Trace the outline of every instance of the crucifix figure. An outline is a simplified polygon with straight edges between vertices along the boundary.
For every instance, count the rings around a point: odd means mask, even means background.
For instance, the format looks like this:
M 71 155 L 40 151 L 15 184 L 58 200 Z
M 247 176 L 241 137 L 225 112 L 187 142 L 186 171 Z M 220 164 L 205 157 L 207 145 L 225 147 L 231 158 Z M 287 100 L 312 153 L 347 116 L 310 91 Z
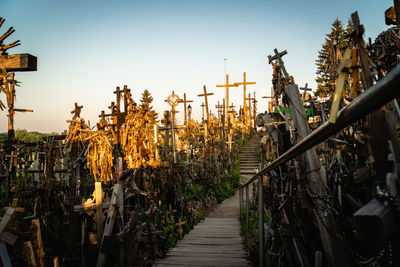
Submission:
M 244 72 L 243 75 L 243 82 L 237 83 L 234 84 L 239 85 L 243 85 L 243 110 L 244 114 L 247 114 L 246 96 L 246 85 L 256 84 L 256 82 L 247 82 L 246 79 L 246 72 Z M 244 115 L 243 120 L 244 125 L 246 122 L 246 118 Z
M 307 84 L 306 82 L 305 87 L 300 87 L 300 90 L 303 90 L 303 103 L 305 103 L 306 99 L 307 90 L 308 91 L 312 91 L 312 89 L 310 88 L 308 88 L 308 82 Z
M 118 108 L 119 111 L 120 109 L 120 104 L 122 91 L 121 91 L 119 86 L 117 86 L 116 89 L 117 90 L 112 93 L 116 94 L 116 105 Z
M 287 51 L 285 50 L 281 52 L 278 52 L 278 51 L 275 47 L 274 51 L 275 55 L 274 56 L 268 55 L 269 64 L 270 64 L 275 60 L 277 60 L 279 64 L 281 70 L 283 74 L 286 79 L 286 80 L 290 80 L 289 74 L 287 72 L 284 65 L 282 60 L 282 56 L 286 55 L 287 53 Z
M 184 103 L 184 121 L 186 127 L 187 125 L 187 103 L 190 103 L 194 101 L 190 100 L 187 100 L 186 97 L 186 93 L 184 93 L 184 98 L 182 101 L 181 99 L 179 103 Z
M 208 104 L 208 100 L 207 96 L 213 95 L 213 93 L 207 93 L 205 84 L 203 87 L 204 92 L 203 94 L 199 94 L 198 97 L 200 97 L 204 96 L 205 100 L 206 109 L 207 119 L 207 123 L 209 120 L 209 113 Z
M 226 74 L 226 84 L 218 85 L 215 86 L 218 87 L 225 87 L 226 89 L 226 113 L 230 112 L 229 111 L 229 88 L 232 87 L 238 87 L 238 84 L 234 83 L 235 84 L 229 84 L 229 76 L 230 75 Z

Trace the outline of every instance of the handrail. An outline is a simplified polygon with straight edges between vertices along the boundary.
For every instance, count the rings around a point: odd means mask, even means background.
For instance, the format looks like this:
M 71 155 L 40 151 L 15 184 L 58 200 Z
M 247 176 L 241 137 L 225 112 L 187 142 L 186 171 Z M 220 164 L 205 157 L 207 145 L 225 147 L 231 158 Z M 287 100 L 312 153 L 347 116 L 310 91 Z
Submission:
M 327 121 L 296 144 L 267 166 L 262 169 L 257 173 L 248 181 L 244 184 L 239 186 L 242 188 L 252 183 L 260 176 L 268 172 L 299 155 L 330 137 L 332 135 L 338 132 L 352 123 L 375 110 L 379 109 L 381 106 L 397 97 L 400 97 L 400 63 L 389 74 L 372 86 L 366 91 L 338 112 L 337 120 L 335 124 L 330 123 Z

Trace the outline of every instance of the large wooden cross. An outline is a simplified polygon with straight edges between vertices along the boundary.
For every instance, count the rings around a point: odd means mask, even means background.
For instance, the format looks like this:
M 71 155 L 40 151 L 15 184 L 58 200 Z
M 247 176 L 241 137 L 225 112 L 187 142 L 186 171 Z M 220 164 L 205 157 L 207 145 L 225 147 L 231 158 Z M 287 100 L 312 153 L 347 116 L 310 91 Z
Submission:
M 246 98 L 246 85 L 256 84 L 256 82 L 247 82 L 246 79 L 246 72 L 244 72 L 243 77 L 243 82 L 238 83 L 234 83 L 238 85 L 243 85 L 243 110 L 244 114 L 248 114 L 245 112 L 247 111 Z M 243 116 L 243 122 L 244 124 L 246 120 L 246 116 Z
M 204 96 L 205 100 L 206 109 L 207 119 L 207 123 L 209 120 L 209 113 L 208 104 L 208 100 L 207 96 L 213 95 L 213 93 L 207 93 L 205 84 L 203 87 L 204 92 L 203 94 L 199 94 L 198 97 L 200 97 Z
M 32 112 L 32 110 L 24 109 L 15 109 L 14 106 L 15 91 L 14 86 L 16 85 L 16 81 L 14 79 L 14 73 L 9 72 L 37 71 L 37 58 L 29 54 L 20 54 L 8 55 L 7 50 L 13 47 L 20 45 L 20 40 L 8 44 L 4 44 L 4 40 L 9 36 L 15 31 L 11 26 L 4 34 L 0 36 L 0 66 L 1 74 L 0 87 L 1 91 L 5 93 L 7 98 L 8 105 L 9 111 L 9 123 L 8 128 L 9 134 L 9 138 L 14 138 L 14 114 L 16 111 L 21 112 Z M 1 16 L 0 19 L 0 28 L 5 21 Z
M 184 98 L 182 101 L 181 99 L 179 103 L 184 103 L 184 121 L 186 127 L 187 125 L 187 103 L 190 103 L 194 101 L 190 100 L 187 100 L 186 97 L 186 93 L 184 93 Z
M 232 87 L 238 87 L 238 84 L 234 83 L 235 84 L 229 84 L 229 74 L 226 74 L 226 84 L 218 85 L 215 86 L 218 87 L 225 87 L 226 89 L 226 113 L 230 112 L 229 111 L 229 88 Z
M 282 56 L 286 55 L 287 53 L 287 51 L 285 50 L 281 52 L 278 52 L 278 51 L 275 47 L 274 51 L 275 55 L 274 56 L 268 55 L 269 64 L 271 64 L 272 61 L 277 60 L 279 64 L 281 70 L 285 78 L 288 80 L 290 79 L 289 75 L 286 70 L 282 60 Z

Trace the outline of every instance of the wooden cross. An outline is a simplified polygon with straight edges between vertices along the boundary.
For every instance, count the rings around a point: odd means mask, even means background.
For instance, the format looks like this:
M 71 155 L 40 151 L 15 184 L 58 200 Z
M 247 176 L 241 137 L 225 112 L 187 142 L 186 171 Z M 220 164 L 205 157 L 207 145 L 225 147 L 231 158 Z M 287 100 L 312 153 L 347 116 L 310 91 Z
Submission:
M 182 226 L 186 223 L 185 222 L 184 220 L 183 223 L 181 218 L 179 218 L 179 222 L 177 224 L 176 222 L 176 227 L 177 225 L 179 229 L 178 230 L 180 236 L 180 240 L 184 239 L 183 238 L 183 230 Z
M 118 109 L 119 111 L 120 109 L 120 104 L 122 93 L 122 91 L 121 91 L 119 86 L 117 86 L 115 91 L 112 93 L 116 94 L 116 105 Z
M 204 122 L 204 109 L 205 105 L 203 101 L 201 105 L 200 105 L 202 108 L 202 122 Z
M 4 34 L 0 36 L 0 69 L 2 72 L 1 76 L 3 81 L 0 81 L 0 90 L 6 93 L 9 111 L 9 125 L 8 123 L 9 138 L 14 138 L 14 115 L 15 111 L 24 112 L 32 112 L 32 110 L 24 109 L 14 109 L 14 105 L 15 91 L 14 87 L 16 83 L 14 79 L 14 73 L 8 73 L 10 72 L 37 71 L 37 58 L 29 54 L 22 54 L 8 55 L 7 50 L 13 47 L 20 45 L 19 40 L 8 44 L 4 44 L 4 40 L 9 36 L 15 31 L 11 26 Z M 4 19 L 0 17 L 0 28 L 5 21 Z
M 221 103 L 218 101 L 218 103 L 215 107 L 217 108 L 218 114 L 218 119 L 220 119 L 221 113 L 223 109 L 224 106 L 219 104 Z
M 132 90 L 128 89 L 127 85 L 124 85 L 123 91 L 124 95 L 124 111 L 126 115 L 127 113 L 128 105 L 128 101 L 130 100 L 132 96 L 131 95 L 131 91 Z
M 251 99 L 251 95 L 252 94 L 248 93 L 248 98 L 245 99 L 248 100 L 248 105 L 249 109 L 248 113 L 249 111 L 249 118 L 251 121 L 252 116 L 251 111 L 251 101 L 256 99 L 252 98 Z
M 233 142 L 232 141 L 232 135 L 230 134 L 228 134 L 228 141 L 225 143 L 228 144 L 229 152 L 232 150 L 232 146 Z
M 305 102 L 307 91 L 312 91 L 312 89 L 310 88 L 308 88 L 308 82 L 307 84 L 306 82 L 305 87 L 300 87 L 300 90 L 303 90 L 303 102 Z
M 243 85 L 243 110 L 244 114 L 248 114 L 245 112 L 247 111 L 246 100 L 246 85 L 256 84 L 256 82 L 247 82 L 246 79 L 246 72 L 244 72 L 243 77 L 243 82 L 238 83 L 234 83 L 238 85 Z M 243 122 L 244 124 L 246 119 L 244 115 L 243 120 Z
M 226 89 L 226 105 L 227 103 L 226 109 L 227 114 L 229 111 L 229 88 L 232 87 L 238 87 L 238 84 L 234 83 L 235 84 L 229 84 L 229 76 L 230 75 L 226 74 L 226 84 L 218 85 L 215 86 L 218 87 L 225 87 Z
M 184 98 L 182 101 L 181 99 L 179 103 L 184 103 L 184 121 L 186 127 L 187 125 L 187 108 L 186 104 L 189 103 L 194 102 L 191 100 L 187 100 L 186 97 L 186 93 L 184 93 Z
M 258 101 L 256 99 L 256 93 L 255 91 L 253 92 L 254 96 L 252 100 L 253 102 L 253 120 L 254 124 L 253 122 L 254 126 L 252 127 L 256 128 L 256 114 L 257 116 L 256 112 L 257 112 L 256 104 Z
M 74 110 L 70 112 L 72 113 L 70 114 L 74 114 L 73 119 L 78 118 L 80 118 L 80 114 L 83 107 L 83 105 L 79 106 L 76 101 L 74 104 Z
M 288 81 L 290 78 L 286 70 L 282 60 L 282 56 L 286 55 L 287 53 L 287 51 L 285 50 L 281 52 L 278 52 L 278 51 L 275 47 L 274 51 L 275 55 L 273 56 L 269 55 L 268 57 L 269 63 L 270 64 L 273 62 L 271 61 L 277 60 L 281 70 L 284 75 L 284 76 Z
M 207 93 L 205 84 L 203 87 L 204 92 L 203 94 L 199 94 L 198 97 L 200 97 L 204 96 L 205 100 L 206 109 L 207 119 L 207 123 L 209 120 L 209 113 L 208 104 L 208 100 L 207 96 L 213 95 L 213 93 Z

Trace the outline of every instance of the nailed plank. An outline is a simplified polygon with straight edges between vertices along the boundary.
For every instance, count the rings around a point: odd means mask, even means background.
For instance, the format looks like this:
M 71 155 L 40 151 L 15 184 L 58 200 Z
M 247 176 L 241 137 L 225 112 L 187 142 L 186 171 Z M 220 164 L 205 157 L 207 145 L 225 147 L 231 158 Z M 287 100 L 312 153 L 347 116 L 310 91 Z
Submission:
M 28 54 L 18 54 L 14 55 L 8 55 L 0 56 L 0 67 L 4 66 L 7 70 L 8 71 L 12 72 L 21 71 L 36 71 L 37 69 L 37 59 L 35 56 Z
M 187 251 L 171 251 L 167 254 L 170 256 L 183 257 L 204 257 L 210 255 L 214 257 L 219 256 L 217 257 L 222 257 L 231 258 L 229 257 L 236 258 L 246 258 L 249 254 L 243 251 L 235 251 L 221 252 L 217 251 L 211 252 L 207 252 Z
M 10 221 L 14 214 L 16 212 L 14 208 L 9 208 L 4 215 L 0 223 L 0 233 L 2 233 Z

